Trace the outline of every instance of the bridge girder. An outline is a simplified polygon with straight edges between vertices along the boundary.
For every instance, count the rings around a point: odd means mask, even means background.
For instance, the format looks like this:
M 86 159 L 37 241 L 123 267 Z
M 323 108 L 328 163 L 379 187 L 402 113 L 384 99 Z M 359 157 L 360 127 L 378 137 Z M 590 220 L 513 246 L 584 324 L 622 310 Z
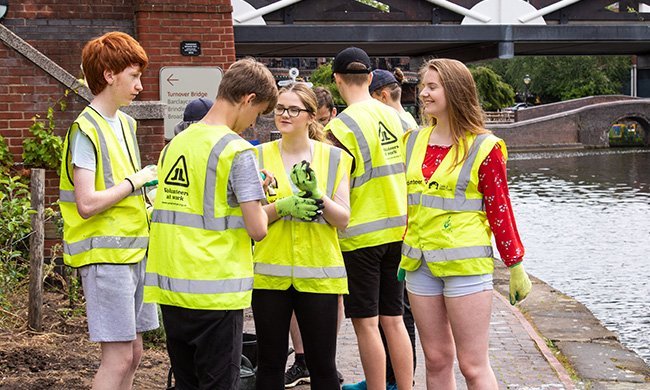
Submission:
M 499 43 L 512 44 L 514 55 L 616 55 L 629 54 L 650 55 L 650 25 L 598 26 L 557 25 L 553 26 L 505 26 L 501 25 L 467 26 L 434 25 L 428 26 L 398 25 L 354 25 L 335 28 L 325 25 L 283 25 L 279 26 L 235 26 L 235 42 L 237 54 L 265 57 L 318 56 L 332 56 L 345 47 L 355 45 L 364 49 L 372 56 L 429 56 L 455 58 L 464 61 L 472 61 L 499 57 Z
M 422 0 L 382 0 L 391 6 L 391 14 L 382 13 L 354 1 L 331 0 L 327 1 L 304 0 L 295 4 L 264 16 L 267 25 L 234 25 L 236 51 L 238 56 L 250 55 L 262 57 L 333 56 L 341 49 L 351 45 L 362 47 L 372 56 L 450 57 L 468 62 L 510 55 L 619 55 L 627 54 L 650 55 L 650 13 L 612 12 L 604 9 L 612 0 L 584 0 L 544 16 L 548 25 L 501 25 L 497 24 L 461 25 L 462 16 Z M 557 2 L 552 0 L 532 0 L 528 2 L 539 9 Z M 455 3 L 469 9 L 481 0 L 456 0 Z M 266 0 L 251 0 L 251 4 L 258 9 L 275 2 Z M 621 7 L 639 7 L 639 1 L 618 1 Z

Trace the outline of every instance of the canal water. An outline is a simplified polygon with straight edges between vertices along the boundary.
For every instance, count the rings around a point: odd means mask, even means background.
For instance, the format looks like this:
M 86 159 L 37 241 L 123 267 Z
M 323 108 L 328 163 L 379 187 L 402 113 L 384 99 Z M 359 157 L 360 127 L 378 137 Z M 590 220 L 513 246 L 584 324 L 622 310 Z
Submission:
M 639 354 L 646 362 L 650 362 L 650 149 L 609 149 L 603 150 L 511 154 L 508 165 L 511 196 L 520 235 L 526 249 L 525 263 L 527 271 L 562 292 L 585 304 L 607 328 L 617 333 L 622 343 Z

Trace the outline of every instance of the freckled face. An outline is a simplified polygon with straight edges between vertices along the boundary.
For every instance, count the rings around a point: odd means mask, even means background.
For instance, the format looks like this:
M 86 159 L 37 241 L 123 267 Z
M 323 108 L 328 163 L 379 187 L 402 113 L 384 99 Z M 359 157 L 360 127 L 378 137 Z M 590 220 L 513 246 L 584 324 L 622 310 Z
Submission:
M 139 65 L 131 65 L 123 70 L 122 72 L 115 74 L 111 74 L 111 79 L 109 83 L 113 89 L 115 98 L 120 106 L 128 106 L 138 95 L 143 89 L 141 81 L 141 70 Z

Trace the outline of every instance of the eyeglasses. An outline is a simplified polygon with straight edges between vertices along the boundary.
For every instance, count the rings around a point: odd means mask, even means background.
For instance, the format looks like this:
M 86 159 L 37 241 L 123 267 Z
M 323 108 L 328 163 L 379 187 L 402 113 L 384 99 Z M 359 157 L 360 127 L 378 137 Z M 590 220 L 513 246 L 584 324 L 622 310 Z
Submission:
M 281 106 L 276 106 L 274 109 L 274 114 L 277 116 L 283 116 L 286 111 L 290 117 L 295 117 L 299 116 L 301 112 L 309 112 L 309 110 L 303 109 L 296 107 L 290 107 L 286 108 Z

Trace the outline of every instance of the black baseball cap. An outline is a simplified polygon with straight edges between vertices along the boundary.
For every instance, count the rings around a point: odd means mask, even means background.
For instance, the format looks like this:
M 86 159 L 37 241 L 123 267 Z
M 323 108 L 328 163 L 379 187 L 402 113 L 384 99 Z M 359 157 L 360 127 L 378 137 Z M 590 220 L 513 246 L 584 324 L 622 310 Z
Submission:
M 342 74 L 367 74 L 372 71 L 370 58 L 364 50 L 356 47 L 348 47 L 337 54 L 332 65 L 332 72 Z M 350 64 L 355 62 L 363 64 L 366 69 L 347 69 Z

